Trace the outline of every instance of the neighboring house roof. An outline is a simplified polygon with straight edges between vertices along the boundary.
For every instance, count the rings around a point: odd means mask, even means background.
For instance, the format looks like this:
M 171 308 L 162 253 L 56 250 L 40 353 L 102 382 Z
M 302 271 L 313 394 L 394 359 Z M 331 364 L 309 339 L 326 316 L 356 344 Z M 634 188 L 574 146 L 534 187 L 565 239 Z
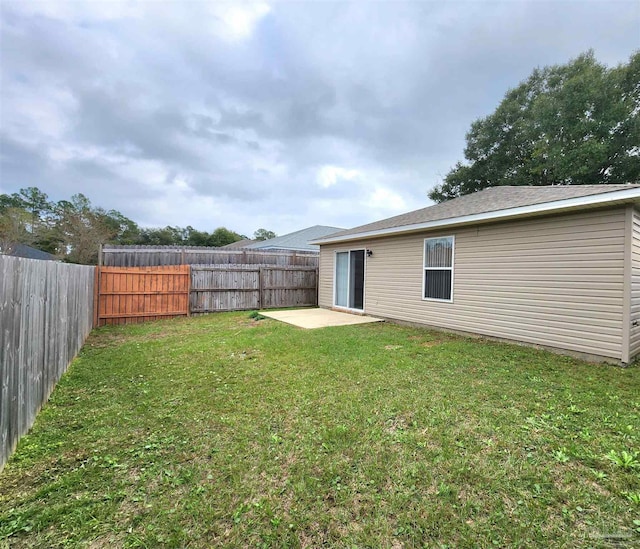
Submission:
M 613 205 L 628 202 L 640 202 L 640 185 L 558 185 L 556 186 L 497 186 L 417 210 L 372 223 L 356 227 L 327 237 L 314 239 L 313 244 L 323 244 L 371 237 L 433 229 L 465 224 L 507 219 L 590 207 L 608 204 Z
M 17 244 L 11 254 L 12 256 L 32 259 L 49 260 L 59 260 L 55 255 L 40 250 L 27 245 L 21 244 Z
M 237 241 L 220 247 L 220 248 L 229 249 L 240 249 L 245 247 L 256 242 L 255 240 L 251 239 L 244 239 Z
M 343 228 L 328 226 L 317 225 L 267 240 L 256 242 L 245 247 L 251 249 L 283 249 L 303 251 L 318 251 L 320 246 L 309 244 L 309 241 L 322 238 L 328 235 L 345 230 Z

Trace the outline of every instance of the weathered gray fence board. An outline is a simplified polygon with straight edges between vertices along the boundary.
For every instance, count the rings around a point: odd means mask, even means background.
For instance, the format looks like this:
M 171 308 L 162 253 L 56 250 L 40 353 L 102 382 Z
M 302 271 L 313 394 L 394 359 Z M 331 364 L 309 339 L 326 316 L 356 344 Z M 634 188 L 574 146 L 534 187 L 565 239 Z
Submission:
M 48 261 L 26 259 L 0 255 L 0 469 L 12 453 L 19 438 L 30 429 L 38 412 L 49 396 L 53 388 L 79 350 L 93 325 L 93 303 L 94 267 L 71 265 Z
M 101 265 L 110 266 L 146 266 L 179 265 L 187 264 L 191 265 L 214 264 L 219 265 L 223 264 L 232 265 L 239 264 L 318 267 L 319 256 L 318 252 L 306 251 L 276 250 L 232 250 L 221 248 L 164 246 L 124 246 L 106 245 L 101 249 L 100 260 Z
M 191 283 L 190 306 L 192 314 L 238 310 L 246 310 L 300 306 L 317 306 L 317 269 L 313 267 L 302 267 L 263 265 L 234 265 L 230 268 L 226 265 L 191 265 Z

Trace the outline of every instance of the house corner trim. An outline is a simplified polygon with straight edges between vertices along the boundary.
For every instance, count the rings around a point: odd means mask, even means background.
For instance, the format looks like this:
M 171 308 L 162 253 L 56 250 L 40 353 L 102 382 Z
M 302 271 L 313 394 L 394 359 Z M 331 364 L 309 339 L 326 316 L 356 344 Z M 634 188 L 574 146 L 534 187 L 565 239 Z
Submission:
M 622 350 L 621 361 L 626 364 L 630 362 L 631 340 L 631 302 L 632 280 L 632 258 L 633 236 L 633 223 L 634 209 L 633 205 L 628 205 L 625 210 L 625 230 L 624 245 L 623 280 L 622 341 Z

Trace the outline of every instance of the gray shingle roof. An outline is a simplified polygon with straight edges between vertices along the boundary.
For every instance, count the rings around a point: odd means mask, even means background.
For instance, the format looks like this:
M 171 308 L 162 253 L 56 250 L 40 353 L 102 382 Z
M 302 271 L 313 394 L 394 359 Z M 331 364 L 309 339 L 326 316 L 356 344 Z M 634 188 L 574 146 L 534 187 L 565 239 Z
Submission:
M 27 245 L 21 244 L 16 244 L 14 249 L 11 255 L 18 257 L 33 259 L 58 261 L 58 258 L 54 255 L 40 250 Z
M 329 236 L 326 240 L 388 229 L 399 228 L 405 226 L 492 212 L 514 208 L 541 204 L 574 198 L 578 198 L 634 188 L 640 189 L 640 185 L 571 185 L 559 186 L 500 186 L 488 188 L 478 192 L 460 197 L 427 207 L 336 233 Z
M 318 251 L 320 246 L 309 244 L 309 241 L 322 238 L 323 237 L 344 230 L 343 228 L 327 226 L 317 225 L 294 232 L 263 241 L 256 242 L 245 247 L 249 249 L 282 249 Z
M 256 242 L 254 239 L 243 239 L 223 246 L 221 246 L 221 248 L 228 249 L 241 249 L 247 246 Z

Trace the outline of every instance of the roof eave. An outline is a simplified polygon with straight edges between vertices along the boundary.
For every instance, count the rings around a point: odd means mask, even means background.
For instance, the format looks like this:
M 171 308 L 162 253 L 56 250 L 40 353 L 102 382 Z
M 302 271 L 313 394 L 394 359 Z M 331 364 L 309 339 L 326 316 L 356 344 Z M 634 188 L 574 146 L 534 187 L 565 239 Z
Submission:
M 522 217 L 530 217 L 549 213 L 564 212 L 583 209 L 591 207 L 621 204 L 640 200 L 640 188 L 632 188 L 599 194 L 560 200 L 549 202 L 470 215 L 425 222 L 340 236 L 333 238 L 318 239 L 309 242 L 310 244 L 321 245 L 359 240 L 363 238 L 372 238 L 459 226 L 494 221 L 499 221 Z

